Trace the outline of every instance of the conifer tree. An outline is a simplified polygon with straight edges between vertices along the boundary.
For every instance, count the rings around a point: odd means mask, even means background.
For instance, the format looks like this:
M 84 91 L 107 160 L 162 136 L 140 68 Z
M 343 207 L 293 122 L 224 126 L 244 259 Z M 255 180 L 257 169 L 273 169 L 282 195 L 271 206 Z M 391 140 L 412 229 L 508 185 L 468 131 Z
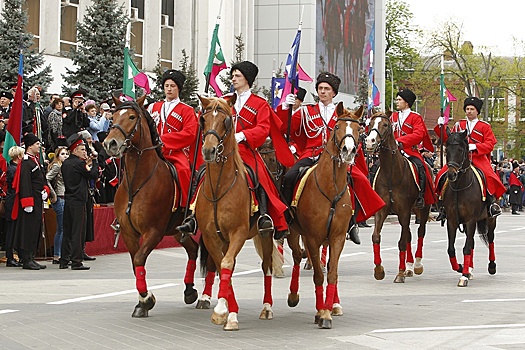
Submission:
M 122 88 L 123 80 L 123 55 L 126 39 L 126 30 L 129 18 L 121 4 L 119 7 L 116 0 L 92 0 L 92 5 L 87 8 L 83 21 L 77 24 L 77 48 L 71 51 L 70 57 L 74 65 L 78 66 L 78 70 L 66 68 L 66 73 L 63 78 L 67 85 L 61 86 L 64 92 L 69 93 L 78 87 L 83 88 L 89 91 L 89 98 L 100 101 L 110 96 L 111 91 Z
M 235 59 L 230 61 L 230 67 L 231 67 L 235 64 L 239 63 L 243 61 L 244 51 L 245 44 L 244 44 L 242 36 L 242 33 L 237 36 L 235 36 L 236 43 L 235 48 Z M 221 81 L 225 87 L 223 93 L 229 93 L 231 89 L 232 84 L 231 79 L 229 74 L 226 75 L 228 76 L 220 76 Z
M 157 56 L 157 62 L 155 67 L 154 68 L 153 72 L 155 75 L 154 77 L 150 76 L 154 81 L 155 83 L 153 87 L 151 89 L 150 96 L 154 101 L 158 101 L 163 99 L 164 97 L 164 93 L 162 83 L 162 76 L 166 70 L 167 69 L 161 66 L 160 55 L 160 50 Z
M 26 90 L 35 85 L 41 86 L 45 92 L 52 80 L 50 65 L 44 66 L 45 61 L 42 53 L 31 47 L 33 43 L 33 34 L 24 32 L 28 21 L 27 11 L 22 9 L 22 0 L 5 0 L 3 9 L 0 18 L 0 89 L 7 89 L 17 82 L 19 57 L 21 49 L 24 56 L 24 89 Z
M 197 77 L 197 73 L 194 67 L 194 63 L 189 61 L 189 57 L 186 53 L 186 49 L 182 49 L 182 57 L 180 61 L 180 71 L 184 74 L 186 78 L 183 89 L 179 95 L 181 101 L 195 108 L 199 106 L 199 101 L 197 95 L 199 85 L 199 81 Z

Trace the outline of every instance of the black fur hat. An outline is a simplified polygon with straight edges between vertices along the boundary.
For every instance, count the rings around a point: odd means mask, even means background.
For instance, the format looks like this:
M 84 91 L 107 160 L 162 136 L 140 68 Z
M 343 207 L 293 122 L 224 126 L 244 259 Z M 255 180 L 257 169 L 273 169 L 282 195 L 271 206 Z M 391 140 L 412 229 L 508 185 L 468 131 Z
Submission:
M 232 66 L 230 72 L 231 76 L 234 70 L 239 70 L 244 76 L 248 83 L 250 88 L 252 87 L 254 81 L 258 74 L 259 69 L 258 68 L 255 64 L 249 61 L 243 61 Z
M 1 92 L 0 93 L 0 97 L 4 97 L 10 100 L 14 99 L 13 98 L 13 97 L 12 93 L 11 93 L 7 91 L 3 91 Z
M 39 141 L 40 141 L 37 136 L 32 133 L 29 133 L 23 136 L 23 141 L 26 148 L 33 145 L 34 144 Z
M 341 82 L 341 79 L 335 75 L 334 74 L 325 72 L 318 75 L 316 85 L 316 91 L 317 91 L 319 84 L 323 82 L 327 83 L 331 86 L 334 91 L 336 96 L 338 94 L 338 90 Z
M 408 103 L 409 107 L 411 108 L 416 99 L 416 95 L 411 90 L 407 89 L 403 89 L 396 94 L 396 96 L 400 96 L 404 101 Z
M 306 90 L 304 88 L 298 87 L 298 90 L 296 96 L 297 99 L 303 102 L 306 96 Z
M 179 92 L 182 91 L 186 78 L 184 74 L 180 71 L 171 69 L 172 70 L 169 70 L 165 71 L 162 77 L 162 84 L 164 87 L 164 83 L 169 79 L 173 80 L 176 84 L 178 86 Z
M 484 102 L 480 99 L 476 97 L 469 97 L 464 100 L 464 111 L 465 111 L 467 106 L 470 105 L 474 106 L 478 112 L 479 115 Z

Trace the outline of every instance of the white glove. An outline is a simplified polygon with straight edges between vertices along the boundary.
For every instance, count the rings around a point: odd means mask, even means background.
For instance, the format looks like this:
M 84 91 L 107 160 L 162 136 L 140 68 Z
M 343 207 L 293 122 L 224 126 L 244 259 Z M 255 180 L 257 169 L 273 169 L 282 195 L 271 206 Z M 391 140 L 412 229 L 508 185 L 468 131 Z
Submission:
M 439 117 L 437 122 L 439 126 L 440 125 L 444 125 L 444 117 Z
M 235 139 L 237 143 L 239 143 L 245 140 L 246 140 L 246 138 L 243 132 L 237 132 L 239 133 L 235 133 Z
M 42 195 L 42 200 L 45 201 L 48 197 L 48 195 L 46 191 L 44 190 L 43 189 L 41 193 Z
M 469 144 L 469 151 L 475 151 L 477 148 L 476 144 Z
M 295 147 L 293 146 L 295 145 L 290 145 L 289 148 L 292 154 L 296 154 L 297 151 Z
M 25 212 L 29 213 L 33 212 L 33 206 L 27 206 L 29 207 L 25 207 L 24 210 Z
M 369 126 L 370 124 L 371 118 L 366 118 L 365 122 L 365 126 Z

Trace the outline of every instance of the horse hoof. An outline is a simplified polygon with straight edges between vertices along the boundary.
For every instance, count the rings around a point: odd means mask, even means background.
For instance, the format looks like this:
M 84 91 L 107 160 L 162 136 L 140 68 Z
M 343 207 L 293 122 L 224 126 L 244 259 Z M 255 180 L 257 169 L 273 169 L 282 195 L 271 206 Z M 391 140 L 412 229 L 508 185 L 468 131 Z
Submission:
M 290 307 L 294 307 L 298 305 L 300 298 L 299 299 L 299 294 L 295 294 L 289 293 L 288 296 L 288 306 Z
M 414 272 L 416 275 L 420 275 L 422 274 L 424 270 L 423 266 L 419 266 L 421 267 L 414 267 Z
M 235 331 L 239 330 L 238 320 L 237 317 L 237 313 L 236 313 L 233 312 L 228 315 L 227 320 L 223 327 L 223 330 L 228 331 Z
M 132 317 L 135 318 L 141 318 L 148 317 L 148 309 L 143 308 L 140 302 L 135 306 L 134 312 L 133 310 Z
M 382 265 L 376 265 L 374 269 L 374 276 L 376 280 L 383 280 L 385 276 L 385 274 L 384 269 Z
M 467 287 L 468 283 L 468 277 L 464 276 L 462 276 L 458 282 L 457 286 L 460 287 Z
M 307 270 L 311 270 L 312 268 L 312 264 L 309 262 L 305 262 L 304 269 Z
M 186 293 L 185 291 L 184 296 L 184 300 L 185 304 L 192 304 L 196 301 L 198 297 L 198 293 L 197 290 L 193 289 L 189 291 L 191 292 L 187 294 Z
M 144 297 L 139 296 L 139 304 L 136 306 L 140 306 L 143 309 L 147 311 L 152 309 L 155 305 L 156 301 L 156 299 L 153 294 L 149 291 L 148 291 L 146 296 Z
M 403 273 L 400 273 L 397 275 L 396 276 L 394 280 L 394 283 L 405 283 L 405 277 Z
M 319 312 L 315 315 L 314 319 L 314 323 L 316 324 L 319 324 L 321 317 L 320 313 Z
M 414 272 L 411 270 L 407 270 L 404 272 L 404 276 L 407 277 L 412 277 L 414 276 Z
M 320 319 L 319 323 L 318 324 L 319 328 L 324 329 L 331 329 L 332 327 L 332 320 L 330 319 Z
M 212 313 L 211 319 L 212 323 L 216 324 L 217 325 L 226 325 L 228 316 L 228 314 L 218 314 L 214 312 Z
M 273 318 L 273 311 L 271 310 L 267 310 L 263 309 L 260 314 L 259 319 L 264 320 L 272 320 Z
M 488 269 L 489 274 L 493 275 L 496 274 L 496 263 L 494 261 L 490 261 L 492 262 L 489 262 Z
M 208 300 L 198 300 L 196 307 L 196 309 L 210 309 L 211 305 L 210 301 Z
M 343 310 L 340 304 L 334 304 L 332 311 L 332 316 L 342 316 L 343 314 Z

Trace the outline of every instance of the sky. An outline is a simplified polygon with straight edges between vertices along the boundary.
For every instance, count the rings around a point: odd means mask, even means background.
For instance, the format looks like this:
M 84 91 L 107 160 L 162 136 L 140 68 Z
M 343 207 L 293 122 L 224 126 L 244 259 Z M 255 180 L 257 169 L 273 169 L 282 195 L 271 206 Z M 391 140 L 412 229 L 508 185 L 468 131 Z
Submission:
M 475 49 L 480 46 L 490 47 L 494 55 L 508 56 L 523 55 L 525 51 L 525 43 L 518 49 L 513 48 L 513 37 L 521 41 L 525 41 L 525 1 L 521 0 L 441 0 L 437 1 L 431 0 L 404 0 L 409 6 L 410 10 L 414 16 L 414 24 L 427 32 L 438 28 L 439 24 L 454 18 L 455 23 L 463 24 L 463 39 L 471 41 Z

